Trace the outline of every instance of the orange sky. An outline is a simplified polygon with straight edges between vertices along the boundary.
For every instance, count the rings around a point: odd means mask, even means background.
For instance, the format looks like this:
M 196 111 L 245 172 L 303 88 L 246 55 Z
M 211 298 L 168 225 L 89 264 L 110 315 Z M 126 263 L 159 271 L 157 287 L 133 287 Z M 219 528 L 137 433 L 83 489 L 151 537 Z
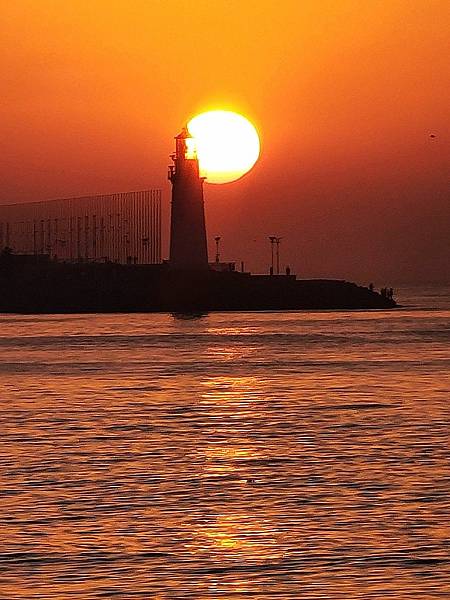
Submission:
M 243 260 L 253 271 L 266 269 L 270 257 L 269 234 L 282 235 L 282 264 L 288 263 L 301 276 L 330 276 L 393 285 L 402 281 L 449 281 L 450 72 L 448 68 L 450 12 L 449 0 L 316 0 L 274 1 L 252 0 L 16 0 L 2 3 L 0 19 L 0 70 L 2 77 L 0 104 L 0 203 L 161 187 L 168 212 L 170 188 L 165 175 L 174 136 L 189 117 L 208 108 L 239 110 L 256 124 L 262 137 L 262 157 L 253 171 L 241 181 L 223 186 L 205 186 L 209 237 L 222 234 L 225 258 Z

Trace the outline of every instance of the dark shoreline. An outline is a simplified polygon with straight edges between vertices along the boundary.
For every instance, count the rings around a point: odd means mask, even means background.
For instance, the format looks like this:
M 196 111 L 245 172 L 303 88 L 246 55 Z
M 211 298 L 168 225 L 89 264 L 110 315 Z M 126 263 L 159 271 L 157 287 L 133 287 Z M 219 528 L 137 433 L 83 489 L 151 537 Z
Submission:
M 342 280 L 301 280 L 292 275 L 253 275 L 235 272 L 181 272 L 171 271 L 166 264 L 154 265 L 123 265 L 111 263 L 60 263 L 47 260 L 40 261 L 24 260 L 19 256 L 11 256 L 0 262 L 0 312 L 7 313 L 40 314 L 151 312 L 173 312 L 177 313 L 227 311 L 391 309 L 397 307 L 395 301 L 367 288 Z

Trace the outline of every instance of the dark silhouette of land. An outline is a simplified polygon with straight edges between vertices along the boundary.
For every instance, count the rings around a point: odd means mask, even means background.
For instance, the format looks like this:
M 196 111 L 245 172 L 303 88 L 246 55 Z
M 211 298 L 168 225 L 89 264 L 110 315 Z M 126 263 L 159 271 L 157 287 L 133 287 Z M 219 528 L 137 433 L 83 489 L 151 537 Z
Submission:
M 373 309 L 392 308 L 397 305 L 392 298 L 349 282 L 337 280 L 298 280 L 292 275 L 253 275 L 238 272 L 192 271 L 172 271 L 167 264 L 153 265 L 123 265 L 111 263 L 62 263 L 50 260 L 46 257 L 24 256 L 4 252 L 0 257 L 0 312 L 31 313 L 129 312 L 179 312 L 332 309 Z

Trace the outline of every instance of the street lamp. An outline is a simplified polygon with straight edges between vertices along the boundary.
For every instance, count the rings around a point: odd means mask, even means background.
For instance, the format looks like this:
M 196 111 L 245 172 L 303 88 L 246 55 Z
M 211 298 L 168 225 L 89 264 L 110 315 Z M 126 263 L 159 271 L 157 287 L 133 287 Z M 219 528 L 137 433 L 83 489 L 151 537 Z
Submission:
M 282 238 L 281 237 L 277 237 L 275 238 L 276 248 L 276 255 L 277 271 L 277 275 L 279 275 L 280 271 L 279 251 L 279 248 L 280 242 Z
M 269 236 L 269 238 L 271 245 L 271 263 L 270 274 L 273 275 L 274 271 L 274 244 L 275 244 L 277 239 L 276 236 Z
M 216 263 L 219 263 L 220 261 L 220 257 L 219 246 L 221 238 L 220 236 L 216 236 L 214 239 L 216 244 L 216 254 L 215 259 Z

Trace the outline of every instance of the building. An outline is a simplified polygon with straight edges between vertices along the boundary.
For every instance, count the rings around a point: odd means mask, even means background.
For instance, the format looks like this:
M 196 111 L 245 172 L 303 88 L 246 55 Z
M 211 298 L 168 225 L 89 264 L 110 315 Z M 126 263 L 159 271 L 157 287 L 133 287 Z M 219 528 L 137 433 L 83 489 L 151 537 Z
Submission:
M 169 263 L 171 268 L 177 270 L 191 271 L 208 270 L 207 242 L 204 209 L 203 186 L 204 178 L 199 176 L 199 165 L 192 138 L 185 127 L 176 138 L 176 151 L 172 156 L 174 164 L 169 167 L 169 179 L 172 184 L 171 222 L 170 241 L 170 256 Z
M 0 249 L 10 248 L 17 254 L 49 255 L 53 259 L 72 262 L 108 261 L 126 264 L 145 264 L 161 262 L 161 190 L 147 190 L 138 192 L 132 192 L 0 206 Z

